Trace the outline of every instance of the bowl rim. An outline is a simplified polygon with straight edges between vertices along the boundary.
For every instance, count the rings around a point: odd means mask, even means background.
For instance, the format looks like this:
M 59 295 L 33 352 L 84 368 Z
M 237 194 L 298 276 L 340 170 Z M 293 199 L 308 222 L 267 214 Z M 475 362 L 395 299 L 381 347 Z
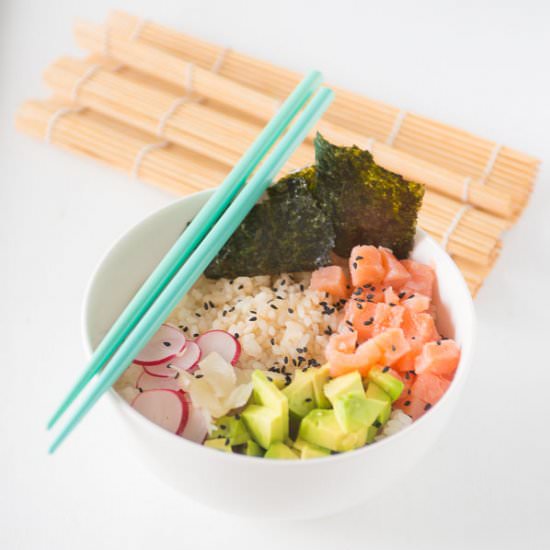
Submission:
M 421 228 L 417 227 L 416 238 L 427 239 L 456 278 L 466 298 L 466 305 L 470 325 L 469 338 L 461 344 L 461 355 L 455 376 L 450 386 L 441 399 L 423 416 L 398 432 L 373 443 L 351 451 L 308 460 L 266 460 L 262 457 L 256 457 L 232 453 L 223 453 L 171 433 L 157 425 L 137 411 L 111 387 L 107 393 L 117 406 L 117 410 L 129 415 L 138 423 L 142 423 L 144 428 L 154 431 L 158 437 L 167 438 L 177 444 L 201 448 L 210 453 L 211 458 L 217 457 L 228 464 L 235 460 L 261 463 L 271 467 L 285 468 L 294 467 L 301 468 L 312 462 L 334 463 L 352 460 L 367 452 L 377 452 L 389 445 L 411 435 L 418 429 L 418 425 L 423 426 L 435 412 L 441 409 L 441 404 L 447 402 L 452 394 L 456 393 L 463 384 L 471 367 L 471 359 L 474 349 L 476 333 L 476 317 L 473 299 L 462 274 L 447 252 Z M 212 194 L 215 189 L 209 189 L 187 195 L 153 211 L 135 223 L 118 236 L 100 258 L 88 280 L 84 294 L 81 315 L 81 329 L 84 348 L 89 359 L 93 350 L 88 322 L 92 292 L 97 278 L 110 255 L 139 227 L 156 217 L 160 217 L 170 210 L 179 208 L 180 204 Z

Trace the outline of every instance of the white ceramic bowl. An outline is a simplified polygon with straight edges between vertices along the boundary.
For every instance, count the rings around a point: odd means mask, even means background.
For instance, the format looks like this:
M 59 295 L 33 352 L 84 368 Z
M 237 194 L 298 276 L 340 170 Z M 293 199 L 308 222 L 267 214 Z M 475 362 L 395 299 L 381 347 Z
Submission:
M 455 338 L 462 348 L 461 361 L 454 380 L 444 397 L 421 419 L 398 434 L 359 450 L 316 460 L 302 461 L 268 460 L 224 453 L 192 443 L 163 430 L 138 413 L 112 390 L 108 400 L 113 404 L 113 415 L 122 419 L 125 425 L 122 431 L 136 451 L 159 476 L 186 495 L 209 506 L 232 513 L 269 518 L 307 518 L 331 514 L 356 505 L 372 497 L 409 470 L 433 444 L 447 423 L 450 414 L 456 404 L 471 362 L 475 323 L 472 299 L 462 276 L 448 255 L 423 232 L 419 230 L 412 258 L 435 266 L 438 278 L 437 304 L 440 329 L 444 335 Z M 96 346 L 129 299 L 208 197 L 211 192 L 203 192 L 182 199 L 148 217 L 123 236 L 101 261 L 91 280 L 86 297 L 83 316 L 84 341 L 88 352 Z

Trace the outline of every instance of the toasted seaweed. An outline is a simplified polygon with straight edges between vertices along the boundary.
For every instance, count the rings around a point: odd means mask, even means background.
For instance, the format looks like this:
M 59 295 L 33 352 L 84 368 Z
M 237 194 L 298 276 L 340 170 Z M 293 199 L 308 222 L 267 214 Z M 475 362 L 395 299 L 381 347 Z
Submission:
M 371 154 L 355 146 L 349 147 L 341 147 L 331 144 L 318 133 L 315 139 L 316 169 L 317 177 L 310 182 L 310 187 L 319 205 L 329 216 L 332 221 L 336 235 L 335 253 L 346 258 L 356 244 L 370 244 L 390 248 L 398 258 L 406 258 L 413 247 L 417 217 L 424 193 L 424 185 L 406 180 L 399 175 L 386 170 L 375 163 Z
M 330 254 L 335 242 L 334 230 L 328 214 L 320 208 L 310 190 L 315 179 L 315 167 L 310 167 L 285 177 L 269 188 L 265 199 L 254 207 L 207 269 L 205 275 L 210 278 L 234 278 L 238 276 L 250 276 L 312 270 L 331 263 Z

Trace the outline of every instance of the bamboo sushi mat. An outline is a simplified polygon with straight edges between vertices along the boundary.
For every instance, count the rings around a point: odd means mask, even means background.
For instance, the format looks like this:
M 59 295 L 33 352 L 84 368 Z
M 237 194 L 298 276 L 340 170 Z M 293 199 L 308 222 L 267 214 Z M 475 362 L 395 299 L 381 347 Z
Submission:
M 17 112 L 16 125 L 21 131 L 63 148 L 90 157 L 181 195 L 213 187 L 221 181 L 301 78 L 300 74 L 225 48 L 116 10 L 110 14 L 105 25 L 78 21 L 74 29 L 76 41 L 89 55 L 83 59 L 61 57 L 45 69 L 44 80 L 53 93 L 51 99 L 26 101 Z M 502 235 L 516 220 L 526 206 L 534 184 L 539 163 L 536 158 L 456 128 L 331 85 L 337 97 L 316 128 L 329 140 L 340 145 L 356 145 L 370 150 L 379 165 L 426 185 L 426 193 L 419 219 L 420 225 L 454 257 L 474 296 L 499 257 Z M 313 132 L 290 160 L 283 171 L 295 170 L 314 162 Z

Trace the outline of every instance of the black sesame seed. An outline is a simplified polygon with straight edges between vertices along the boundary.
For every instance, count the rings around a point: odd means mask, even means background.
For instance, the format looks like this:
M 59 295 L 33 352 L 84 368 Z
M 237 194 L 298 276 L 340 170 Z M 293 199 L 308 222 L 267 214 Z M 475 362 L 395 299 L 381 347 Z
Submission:
M 424 408 L 425 411 L 428 411 L 432 406 L 432 404 L 428 403 L 427 402 Z
M 405 406 L 410 406 L 411 402 L 410 400 L 406 400 L 404 403 Z
M 350 326 L 353 326 L 353 324 L 350 320 L 346 320 L 345 323 Z
M 238 290 L 242 290 L 244 288 L 244 284 L 243 286 L 242 284 L 238 286 Z
M 180 373 L 181 372 L 177 371 L 175 377 L 174 375 L 174 379 L 178 379 L 180 375 Z
M 295 311 L 291 308 L 288 308 L 288 312 L 289 314 L 293 314 L 294 312 Z
M 397 346 L 393 345 L 391 347 L 392 352 L 395 352 L 396 351 L 396 347 Z
M 436 343 L 439 347 L 441 344 L 441 340 L 437 340 Z
M 411 299 L 415 297 L 415 294 L 411 294 L 407 299 Z
M 312 398 L 309 397 L 305 399 L 306 404 L 307 403 L 312 402 Z
M 354 261 L 352 265 L 353 269 L 357 269 L 358 268 L 358 264 L 355 262 Z
M 272 339 L 270 341 L 271 345 L 275 345 L 275 341 L 274 338 L 270 338 Z
M 196 311 L 195 316 L 200 318 L 201 316 L 201 314 L 197 312 Z
M 228 312 L 225 310 L 222 312 L 222 316 L 224 317 L 226 316 Z
M 211 301 L 208 302 L 211 308 L 214 308 L 215 306 L 215 304 Z
M 303 292 L 305 288 L 303 284 L 300 284 L 299 287 L 301 292 Z
M 366 322 L 365 320 L 363 324 L 366 326 L 369 326 L 370 325 L 374 322 L 374 318 L 372 317 L 370 317 Z
M 241 417 L 240 414 L 236 414 L 235 417 L 236 420 L 240 420 Z
M 399 299 L 402 299 L 406 294 L 407 293 L 403 291 L 398 294 Z
M 203 305 L 204 309 L 207 310 L 208 310 L 209 306 L 207 302 L 206 301 Z
M 140 387 L 137 388 L 140 393 L 143 393 L 144 390 Z
M 374 294 L 370 293 L 366 295 L 367 300 L 371 300 L 374 299 L 375 295 L 374 297 Z
M 416 340 L 416 337 L 414 336 L 411 337 L 412 340 Z
M 394 307 L 396 304 L 392 302 L 391 301 L 388 305 L 391 307 Z
M 238 339 L 240 335 L 238 335 L 240 334 L 236 332 L 235 334 L 234 332 L 234 336 L 237 340 Z
M 283 360 L 285 365 L 286 365 L 289 363 L 289 359 L 288 356 L 285 356 Z
M 222 430 L 226 430 L 227 428 L 228 427 L 224 424 L 220 424 L 219 428 Z
M 256 313 L 257 315 L 257 311 L 253 310 L 250 310 L 250 313 L 255 315 Z
M 356 262 L 357 261 L 364 259 L 363 256 L 357 256 L 356 258 Z
M 275 304 L 270 304 L 270 307 L 275 310 L 279 309 L 278 308 Z
M 284 286 L 286 284 L 286 280 L 284 279 L 283 279 L 280 284 L 280 286 Z
M 166 347 L 171 347 L 171 343 L 167 341 L 164 341 L 163 344 Z
M 201 374 L 197 374 L 196 373 L 195 378 L 199 379 L 203 377 L 205 375 Z
M 249 318 L 249 322 L 253 322 L 257 320 L 257 317 L 255 316 L 253 316 Z
M 276 298 L 280 300 L 281 300 L 285 299 L 279 295 L 276 295 Z
M 269 376 L 267 376 L 267 379 L 271 382 L 273 382 L 273 378 Z
M 375 420 L 373 423 L 373 424 L 376 428 L 380 428 L 382 425 L 380 421 L 379 420 Z
M 385 373 L 389 371 L 390 367 L 388 366 L 384 366 L 382 370 L 383 373 Z
M 406 372 L 404 376 L 406 380 L 409 380 L 410 379 L 410 375 L 409 372 Z
M 196 338 L 200 335 L 198 333 L 193 333 L 193 338 Z
M 357 308 L 361 310 L 362 308 L 363 310 L 363 305 L 361 303 L 357 303 L 356 306 Z
M 225 445 L 228 446 L 229 446 L 230 442 L 230 440 L 231 439 L 227 438 L 225 440 Z

